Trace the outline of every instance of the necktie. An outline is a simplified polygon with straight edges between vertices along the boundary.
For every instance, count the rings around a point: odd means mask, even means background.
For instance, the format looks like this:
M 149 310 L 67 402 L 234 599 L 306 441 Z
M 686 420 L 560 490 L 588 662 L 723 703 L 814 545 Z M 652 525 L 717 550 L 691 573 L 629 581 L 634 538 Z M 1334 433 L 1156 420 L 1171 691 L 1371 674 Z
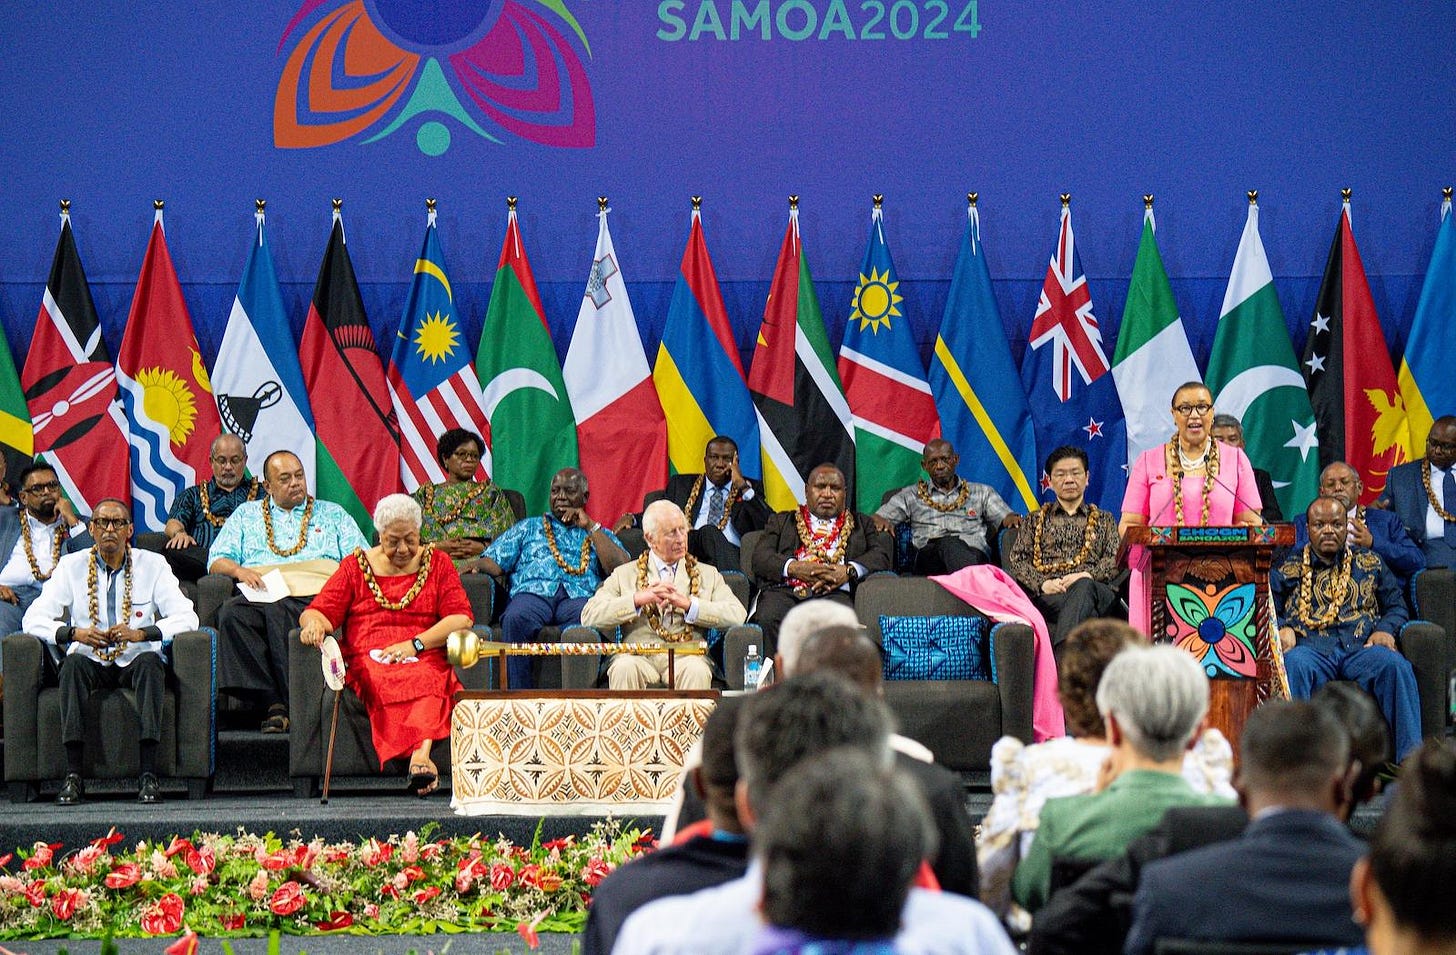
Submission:
M 1442 487 L 1443 507 L 1449 513 L 1456 504 L 1456 477 L 1451 469 L 1443 473 Z M 1444 540 L 1447 545 L 1456 548 L 1456 525 L 1447 520 L 1444 527 Z
M 709 524 L 717 526 L 722 520 L 725 506 L 725 490 L 720 487 L 713 487 L 710 494 L 707 518 Z

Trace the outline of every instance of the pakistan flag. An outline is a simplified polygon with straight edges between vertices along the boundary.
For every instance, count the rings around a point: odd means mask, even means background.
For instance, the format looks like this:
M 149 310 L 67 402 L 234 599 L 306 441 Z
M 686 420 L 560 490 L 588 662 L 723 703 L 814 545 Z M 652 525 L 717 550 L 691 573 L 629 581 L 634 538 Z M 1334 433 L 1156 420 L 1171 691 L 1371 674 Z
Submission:
M 1214 396 L 1217 411 L 1241 418 L 1248 456 L 1254 466 L 1270 472 L 1282 512 L 1289 518 L 1303 510 L 1317 493 L 1319 463 L 1313 411 L 1274 288 L 1270 267 L 1259 235 L 1257 206 L 1251 199 L 1246 225 L 1239 245 L 1217 327 L 1205 381 Z

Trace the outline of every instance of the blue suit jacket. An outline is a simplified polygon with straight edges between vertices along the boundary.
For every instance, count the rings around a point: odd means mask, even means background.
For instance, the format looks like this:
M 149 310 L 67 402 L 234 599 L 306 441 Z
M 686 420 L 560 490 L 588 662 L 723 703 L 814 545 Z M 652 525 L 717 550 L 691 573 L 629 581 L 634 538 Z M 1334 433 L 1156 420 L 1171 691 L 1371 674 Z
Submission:
M 1404 589 L 1413 575 L 1427 565 L 1426 557 L 1421 548 L 1408 534 L 1401 518 L 1391 511 L 1367 508 L 1365 512 L 1365 523 L 1372 536 L 1371 549 L 1375 551 L 1397 577 Z M 1296 530 L 1295 550 L 1301 548 L 1309 542 L 1306 514 L 1300 514 L 1292 520 Z
M 1380 498 L 1400 520 L 1412 540 L 1423 550 L 1428 567 L 1456 567 L 1456 549 L 1447 544 L 1444 539 L 1426 540 L 1426 512 L 1429 504 L 1421 474 L 1426 462 L 1423 458 L 1394 467 L 1388 474 L 1386 486 Z
M 1241 837 L 1156 861 L 1144 867 L 1134 901 L 1133 922 L 1125 950 L 1130 955 L 1150 953 L 1158 937 L 1220 940 L 1309 942 L 1311 947 L 1359 945 L 1364 933 L 1353 920 L 1348 890 L 1350 871 L 1367 847 L 1333 816 L 1310 810 L 1281 810 L 1251 822 Z
M 8 561 L 20 539 L 21 521 L 19 509 L 11 507 L 0 507 L 0 564 Z M 94 542 L 88 529 L 73 537 L 68 536 L 63 545 L 63 553 L 73 553 L 92 546 Z

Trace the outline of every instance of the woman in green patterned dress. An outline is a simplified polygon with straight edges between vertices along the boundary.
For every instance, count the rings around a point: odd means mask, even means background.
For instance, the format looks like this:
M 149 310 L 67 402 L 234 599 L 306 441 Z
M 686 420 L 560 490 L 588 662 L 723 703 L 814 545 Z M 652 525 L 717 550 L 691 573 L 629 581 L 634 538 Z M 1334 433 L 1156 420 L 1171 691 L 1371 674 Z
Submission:
M 442 433 L 437 444 L 437 457 L 446 475 L 445 482 L 421 486 L 412 493 L 423 511 L 422 539 L 434 543 L 437 549 L 447 554 L 458 565 L 480 555 L 488 544 L 514 523 L 515 517 L 506 494 L 488 478 L 476 480 L 484 447 L 483 438 L 469 431 L 456 428 Z

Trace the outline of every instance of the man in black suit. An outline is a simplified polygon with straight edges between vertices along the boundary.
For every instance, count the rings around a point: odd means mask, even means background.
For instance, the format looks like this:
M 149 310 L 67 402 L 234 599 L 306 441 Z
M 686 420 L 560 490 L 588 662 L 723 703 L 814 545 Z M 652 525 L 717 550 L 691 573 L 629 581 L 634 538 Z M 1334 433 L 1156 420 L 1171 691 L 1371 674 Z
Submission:
M 875 527 L 870 516 L 846 509 L 846 477 L 833 464 L 822 464 L 810 472 L 806 485 L 807 504 L 791 512 L 773 513 L 752 555 L 752 565 L 760 593 L 755 611 L 749 622 L 760 624 L 764 634 L 764 657 L 774 654 L 780 624 L 788 610 L 805 599 L 822 598 L 853 606 L 852 593 L 862 576 L 892 567 L 893 539 Z
M 765 500 L 762 482 L 746 480 L 740 469 L 736 442 L 731 437 L 720 435 L 711 439 L 705 447 L 703 474 L 672 474 L 660 496 L 682 507 L 689 524 L 688 552 L 696 558 L 721 570 L 736 570 L 741 566 L 740 546 L 743 535 L 764 527 L 772 512 Z M 614 528 L 631 551 L 638 553 L 641 548 L 633 548 L 633 528 L 641 527 L 641 514 L 622 515 Z
M 1399 517 L 1411 537 L 1423 550 L 1429 567 L 1456 567 L 1456 505 L 1456 416 L 1444 415 L 1435 420 L 1428 433 L 1424 457 L 1392 468 L 1387 477 L 1384 490 L 1374 506 L 1391 510 Z
M 1255 467 L 1254 471 L 1256 486 L 1261 502 L 1261 517 L 1265 523 L 1279 522 L 1284 520 L 1281 509 L 1276 496 L 1272 478 L 1268 471 Z M 1216 414 L 1213 419 L 1210 431 L 1212 438 L 1240 449 L 1246 448 L 1241 423 L 1237 417 L 1225 414 Z
M 1156 939 L 1173 937 L 1214 941 L 1294 942 L 1313 948 L 1359 945 L 1364 936 L 1352 917 L 1349 889 L 1350 873 L 1365 847 L 1341 822 L 1357 769 L 1349 764 L 1350 740 L 1339 720 L 1316 704 L 1302 701 L 1274 701 L 1257 708 L 1247 721 L 1241 739 L 1240 797 L 1251 821 L 1240 837 L 1153 862 L 1143 870 L 1133 905 L 1133 920 L 1124 951 L 1132 955 L 1151 953 Z

